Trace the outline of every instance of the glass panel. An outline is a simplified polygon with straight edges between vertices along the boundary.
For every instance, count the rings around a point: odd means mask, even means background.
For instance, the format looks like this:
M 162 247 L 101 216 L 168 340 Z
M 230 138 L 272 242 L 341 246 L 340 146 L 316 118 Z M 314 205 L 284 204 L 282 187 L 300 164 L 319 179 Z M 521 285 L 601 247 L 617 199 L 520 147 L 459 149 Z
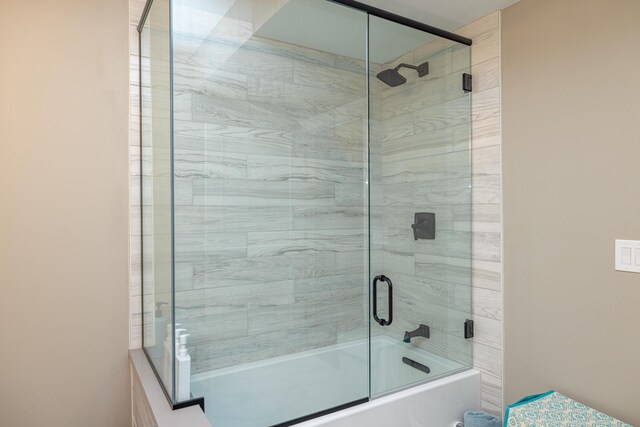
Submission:
M 141 91 L 142 114 L 141 119 L 142 136 L 141 149 L 142 179 L 141 184 L 142 199 L 143 307 L 143 345 L 167 391 L 172 395 L 173 387 L 173 338 L 166 335 L 172 328 L 172 252 L 171 219 L 172 213 L 171 158 L 170 81 L 169 0 L 154 0 L 140 37 Z
M 371 15 L 369 23 L 371 150 L 371 276 L 385 275 L 393 282 L 393 318 L 391 324 L 383 326 L 372 320 L 371 341 L 371 394 L 375 396 L 422 382 L 471 366 L 471 341 L 464 339 L 463 328 L 465 320 L 471 317 L 471 237 L 470 233 L 471 175 L 469 144 L 470 140 L 470 96 L 462 90 L 462 74 L 470 71 L 470 48 Z M 389 320 L 389 295 L 387 283 L 382 280 L 378 282 L 377 317 Z M 415 338 L 405 337 L 405 331 L 414 331 Z M 429 338 L 425 338 L 426 330 L 419 325 L 429 326 Z M 435 232 L 429 224 L 435 221 Z
M 367 14 L 333 3 L 314 0 L 293 0 L 286 2 L 177 0 L 173 2 L 175 222 L 176 321 L 190 334 L 187 346 L 191 359 L 191 393 L 205 397 L 208 417 L 216 427 L 263 426 L 277 424 L 368 397 L 368 379 L 367 150 L 367 93 L 366 44 Z

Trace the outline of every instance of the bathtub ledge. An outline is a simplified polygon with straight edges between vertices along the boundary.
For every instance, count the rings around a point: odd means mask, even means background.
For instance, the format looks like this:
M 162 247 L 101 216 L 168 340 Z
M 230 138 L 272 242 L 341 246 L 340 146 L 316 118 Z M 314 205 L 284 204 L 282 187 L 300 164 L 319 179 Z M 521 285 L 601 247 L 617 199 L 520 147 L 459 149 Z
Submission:
M 174 410 L 173 411 L 147 359 L 142 350 L 129 350 L 129 358 L 131 382 L 132 410 L 132 426 L 137 427 L 212 427 L 198 405 Z

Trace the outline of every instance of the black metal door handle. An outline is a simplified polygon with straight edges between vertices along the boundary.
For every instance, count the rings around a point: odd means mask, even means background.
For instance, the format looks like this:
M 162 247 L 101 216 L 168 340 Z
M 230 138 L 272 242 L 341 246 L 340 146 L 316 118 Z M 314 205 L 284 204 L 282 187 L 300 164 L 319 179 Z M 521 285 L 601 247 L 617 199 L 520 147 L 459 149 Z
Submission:
M 379 275 L 374 278 L 372 287 L 373 311 L 373 316 L 377 323 L 383 326 L 387 326 L 391 324 L 393 319 L 393 300 L 392 296 L 393 292 L 393 285 L 390 279 L 383 275 Z M 379 281 L 386 282 L 388 286 L 388 312 L 389 318 L 388 320 L 379 318 L 377 314 L 377 286 Z

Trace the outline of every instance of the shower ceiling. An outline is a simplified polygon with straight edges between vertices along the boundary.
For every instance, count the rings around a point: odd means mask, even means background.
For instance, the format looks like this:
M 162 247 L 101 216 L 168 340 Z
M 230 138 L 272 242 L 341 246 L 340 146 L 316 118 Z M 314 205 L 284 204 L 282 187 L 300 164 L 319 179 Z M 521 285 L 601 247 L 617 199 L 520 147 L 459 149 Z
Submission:
M 445 30 L 453 31 L 477 19 L 496 11 L 507 7 L 518 2 L 520 0 L 392 0 L 358 0 L 363 3 L 389 11 Z
M 356 21 L 349 25 L 349 21 L 358 19 L 348 13 L 341 17 L 341 22 L 336 22 L 335 15 L 331 13 L 331 4 L 317 0 L 288 1 L 255 32 L 257 36 L 303 46 L 344 56 L 362 59 L 361 33 L 362 29 Z M 453 31 L 476 19 L 515 3 L 520 0 L 484 0 L 480 1 L 464 0 L 365 0 L 360 2 L 373 6 L 449 31 Z M 425 33 L 416 38 L 419 32 L 410 28 L 400 28 L 390 22 L 386 29 L 381 22 L 376 28 L 379 40 L 372 41 L 379 47 L 370 59 L 373 63 L 385 63 L 395 59 L 395 53 L 409 51 L 427 43 L 435 37 Z M 309 8 L 313 9 L 313 13 L 309 13 Z M 327 33 L 326 29 L 333 29 Z
M 345 13 L 338 17 L 335 13 L 335 4 L 327 1 L 311 0 L 288 1 L 255 32 L 257 36 L 353 58 L 364 60 L 364 29 L 361 23 L 362 17 L 359 12 Z M 370 41 L 380 48 L 372 52 L 370 60 L 375 63 L 385 63 L 393 60 L 398 56 L 398 52 L 404 52 L 412 50 L 429 42 L 435 36 L 406 27 L 401 27 L 394 23 L 380 20 L 376 27 L 376 40 Z

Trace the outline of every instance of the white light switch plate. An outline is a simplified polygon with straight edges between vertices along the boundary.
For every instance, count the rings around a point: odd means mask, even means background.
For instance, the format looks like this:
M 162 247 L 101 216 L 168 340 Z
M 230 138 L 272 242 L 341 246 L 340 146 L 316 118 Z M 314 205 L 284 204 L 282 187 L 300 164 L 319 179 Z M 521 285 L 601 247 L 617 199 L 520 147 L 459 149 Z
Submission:
M 640 241 L 630 240 L 615 240 L 615 270 L 622 271 L 640 273 Z

